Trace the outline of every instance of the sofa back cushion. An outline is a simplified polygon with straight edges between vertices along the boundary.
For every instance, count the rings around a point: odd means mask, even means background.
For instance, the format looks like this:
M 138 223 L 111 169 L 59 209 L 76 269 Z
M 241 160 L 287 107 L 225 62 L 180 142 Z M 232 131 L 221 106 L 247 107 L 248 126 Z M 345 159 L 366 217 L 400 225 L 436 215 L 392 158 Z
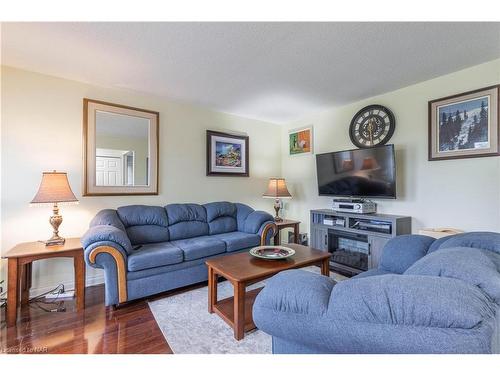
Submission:
M 103 209 L 97 213 L 95 217 L 91 221 L 89 227 L 92 227 L 102 225 L 109 225 L 113 226 L 118 229 L 125 231 L 125 227 L 118 215 L 116 210 L 112 209 Z
M 205 208 L 203 206 L 196 204 L 172 204 L 165 206 L 165 208 L 168 219 L 169 225 L 170 241 L 201 236 L 209 234 L 209 227 L 207 221 L 207 216 Z
M 488 232 L 467 232 L 443 238 L 435 242 L 439 242 L 436 246 L 432 246 L 429 252 L 447 248 L 460 247 L 477 248 L 491 251 L 500 254 L 500 233 Z
M 133 245 L 169 241 L 168 220 L 167 215 L 163 207 L 140 205 L 132 205 L 128 206 L 120 207 L 117 210 L 119 218 L 123 223 L 126 229 L 127 234 L 130 240 Z
M 253 212 L 254 212 L 254 209 L 249 206 L 245 204 L 239 203 L 235 203 L 235 205 L 237 209 L 237 230 L 244 233 L 245 229 L 246 221 L 249 215 Z
M 405 275 L 439 276 L 448 278 L 459 279 L 480 289 L 497 303 L 500 303 L 500 254 L 487 250 L 464 247 L 458 247 L 454 248 L 444 248 L 427 255 L 406 270 Z
M 404 272 L 413 264 L 418 260 L 426 255 L 429 248 L 435 239 L 431 237 L 420 235 L 401 235 L 390 240 L 384 247 L 381 258 L 379 268 L 392 273 L 401 274 Z
M 228 202 L 214 202 L 203 205 L 206 210 L 208 226 L 209 226 L 209 234 L 211 235 L 236 231 L 238 229 L 237 220 L 237 209 L 235 204 Z

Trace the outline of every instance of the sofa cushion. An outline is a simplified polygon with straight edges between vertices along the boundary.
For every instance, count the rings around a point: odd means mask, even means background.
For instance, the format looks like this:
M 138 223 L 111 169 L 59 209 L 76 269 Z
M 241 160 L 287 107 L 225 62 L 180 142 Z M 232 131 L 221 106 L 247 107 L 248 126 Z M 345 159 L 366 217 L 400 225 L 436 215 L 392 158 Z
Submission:
M 254 212 L 254 209 L 247 205 L 240 203 L 235 203 L 235 205 L 237 209 L 237 230 L 241 232 L 245 231 L 245 225 L 247 217 L 253 212 Z
M 228 202 L 212 202 L 204 205 L 207 215 L 207 219 L 209 227 L 209 234 L 215 234 L 231 232 L 237 230 L 237 222 L 236 218 L 237 212 L 235 204 Z
M 183 251 L 169 242 L 163 242 L 161 243 L 149 244 L 141 246 L 138 250 L 133 251 L 128 258 L 128 271 L 137 271 L 152 268 L 181 263 L 183 260 Z
M 126 232 L 130 240 L 133 245 L 163 242 L 169 241 L 169 235 L 168 228 L 160 226 L 154 225 L 138 225 L 134 226 L 131 226 L 126 229 Z
M 226 252 L 231 252 L 247 248 L 255 247 L 260 245 L 260 236 L 256 234 L 252 234 L 241 232 L 236 231 L 234 232 L 217 234 L 210 237 L 216 238 L 222 241 L 226 244 Z
M 417 235 L 401 235 L 390 240 L 384 247 L 381 258 L 379 268 L 392 273 L 401 274 L 407 270 L 414 263 L 421 258 L 425 256 L 429 248 L 435 239 L 429 236 Z
M 430 254 L 421 259 L 405 271 L 405 275 L 415 275 L 438 276 L 462 280 L 479 288 L 493 299 L 496 303 L 500 303 L 500 255 L 487 250 L 463 247 L 441 249 Z
M 207 236 L 202 236 L 200 237 L 192 238 L 173 241 L 172 244 L 182 250 L 184 254 L 184 260 L 186 261 L 193 260 L 210 256 L 226 252 L 226 246 L 224 242 L 218 239 Z
M 164 208 L 158 206 L 136 205 L 130 205 L 117 208 L 118 215 L 126 227 L 138 225 L 155 225 L 164 227 L 168 227 L 168 220 L 167 215 Z
M 170 240 L 177 240 L 201 236 L 208 235 L 209 231 L 207 220 L 206 210 L 203 206 L 196 204 L 170 204 L 165 207 L 169 223 L 169 228 Z
M 135 205 L 131 205 L 129 206 L 119 207 L 117 211 L 121 221 L 124 223 L 128 237 L 133 245 L 169 241 L 168 220 L 164 208 L 157 206 Z

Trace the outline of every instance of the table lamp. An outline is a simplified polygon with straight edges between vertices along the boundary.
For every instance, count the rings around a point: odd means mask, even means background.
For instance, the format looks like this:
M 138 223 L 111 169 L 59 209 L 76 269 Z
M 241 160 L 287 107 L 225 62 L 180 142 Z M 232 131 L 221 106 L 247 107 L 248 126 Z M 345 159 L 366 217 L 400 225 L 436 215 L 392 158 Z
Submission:
M 59 210 L 58 203 L 65 202 L 78 202 L 70 186 L 65 172 L 56 172 L 55 170 L 52 172 L 43 172 L 40 186 L 36 195 L 30 203 L 33 204 L 53 204 L 53 214 L 50 218 L 49 221 L 53 228 L 53 234 L 51 238 L 44 242 L 46 246 L 57 245 L 64 245 L 65 239 L 59 236 L 58 229 L 63 220 L 61 215 L 59 215 Z
M 285 179 L 281 178 L 270 178 L 267 190 L 263 195 L 264 198 L 274 198 L 275 200 L 274 208 L 276 212 L 275 221 L 279 222 L 284 220 L 279 216 L 279 211 L 281 208 L 281 198 L 291 198 L 291 195 L 288 190 L 286 184 Z

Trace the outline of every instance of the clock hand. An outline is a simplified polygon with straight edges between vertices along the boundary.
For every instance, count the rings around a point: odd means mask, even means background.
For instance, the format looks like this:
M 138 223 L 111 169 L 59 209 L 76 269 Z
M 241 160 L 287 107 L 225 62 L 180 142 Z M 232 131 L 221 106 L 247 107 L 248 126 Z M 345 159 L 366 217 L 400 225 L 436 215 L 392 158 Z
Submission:
M 369 120 L 368 129 L 370 137 L 370 142 L 373 146 L 373 120 L 371 119 Z

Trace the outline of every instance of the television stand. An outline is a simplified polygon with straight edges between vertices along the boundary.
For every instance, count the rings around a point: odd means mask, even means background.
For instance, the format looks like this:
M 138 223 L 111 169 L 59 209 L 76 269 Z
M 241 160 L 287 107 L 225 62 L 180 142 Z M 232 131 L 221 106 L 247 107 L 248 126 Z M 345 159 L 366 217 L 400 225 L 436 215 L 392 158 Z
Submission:
M 390 239 L 399 235 L 411 234 L 411 217 L 394 215 L 378 214 L 365 214 L 341 212 L 327 209 L 310 210 L 310 235 L 311 247 L 325 251 L 329 251 L 332 255 L 330 262 L 330 268 L 334 271 L 349 276 L 356 275 L 369 269 L 378 267 L 383 248 Z

